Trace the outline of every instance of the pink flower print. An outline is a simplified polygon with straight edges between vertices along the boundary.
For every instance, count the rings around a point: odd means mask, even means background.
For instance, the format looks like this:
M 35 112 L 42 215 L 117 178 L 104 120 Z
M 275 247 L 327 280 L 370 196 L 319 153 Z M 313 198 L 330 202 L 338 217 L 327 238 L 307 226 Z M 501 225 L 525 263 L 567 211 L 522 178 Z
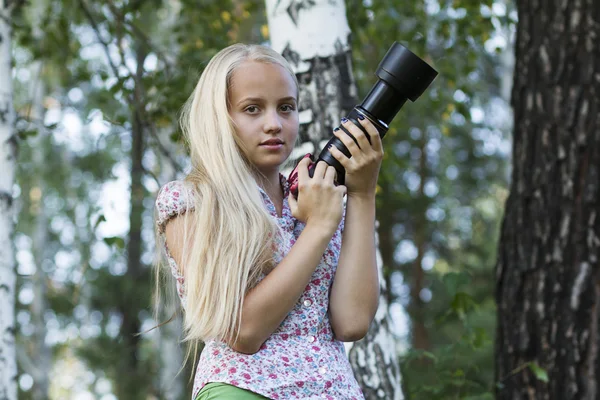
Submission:
M 330 284 L 335 275 L 336 264 L 340 251 L 342 221 L 306 287 L 302 300 L 289 314 L 285 324 L 262 345 L 258 353 L 251 355 L 238 354 L 224 343 L 213 341 L 206 342 L 207 348 L 197 370 L 193 392 L 197 394 L 204 385 L 211 380 L 244 387 L 255 392 L 268 393 L 269 398 L 277 400 L 298 400 L 302 398 L 324 397 L 339 400 L 364 399 L 352 376 L 352 372 L 345 362 L 339 364 L 339 371 L 318 374 L 318 367 L 340 360 L 345 356 L 343 346 L 334 339 L 327 311 L 327 297 Z M 283 228 L 282 234 L 268 235 L 277 261 L 290 251 L 305 225 L 292 217 L 288 205 L 284 203 L 283 222 L 277 221 Z M 180 181 L 167 185 L 157 204 L 160 223 L 176 214 L 182 214 L 187 203 L 183 201 L 189 193 Z M 184 278 L 177 273 L 178 268 L 171 255 L 169 259 L 179 290 L 184 288 Z M 262 192 L 267 213 L 274 215 L 275 209 Z M 309 296 L 314 306 L 309 309 L 301 305 Z M 289 192 L 289 185 L 285 181 L 284 193 Z M 163 245 L 169 256 L 165 241 Z

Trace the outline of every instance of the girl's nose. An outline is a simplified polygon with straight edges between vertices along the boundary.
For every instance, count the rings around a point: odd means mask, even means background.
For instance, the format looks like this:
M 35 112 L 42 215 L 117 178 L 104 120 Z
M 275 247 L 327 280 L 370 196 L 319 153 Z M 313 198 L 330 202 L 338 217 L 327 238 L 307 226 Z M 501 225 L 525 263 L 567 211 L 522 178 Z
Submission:
M 270 111 L 265 114 L 264 129 L 265 132 L 277 132 L 281 130 L 282 126 L 281 119 L 279 113 L 276 111 Z

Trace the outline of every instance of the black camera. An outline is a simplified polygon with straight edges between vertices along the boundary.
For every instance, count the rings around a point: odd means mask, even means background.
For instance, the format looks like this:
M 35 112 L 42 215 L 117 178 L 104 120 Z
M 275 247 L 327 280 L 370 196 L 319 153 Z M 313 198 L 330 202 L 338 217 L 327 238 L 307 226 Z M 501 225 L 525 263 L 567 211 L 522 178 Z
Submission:
M 346 118 L 354 123 L 367 134 L 357 120 L 360 114 L 369 119 L 377 129 L 381 138 L 385 136 L 393 119 L 408 99 L 414 102 L 429 86 L 438 74 L 432 67 L 405 47 L 395 42 L 388 51 L 377 68 L 376 74 L 379 79 L 361 103 L 352 109 Z M 343 166 L 329 153 L 329 147 L 334 146 L 344 153 L 348 157 L 352 156 L 341 140 L 334 136 L 328 142 L 320 153 L 317 160 L 309 167 L 309 174 L 312 178 L 317 161 L 324 161 L 337 170 L 337 183 L 344 184 L 345 178 L 345 172 Z M 291 191 L 297 196 L 297 176 L 295 168 L 290 175 Z M 342 126 L 338 127 L 344 131 L 357 143 L 356 139 Z

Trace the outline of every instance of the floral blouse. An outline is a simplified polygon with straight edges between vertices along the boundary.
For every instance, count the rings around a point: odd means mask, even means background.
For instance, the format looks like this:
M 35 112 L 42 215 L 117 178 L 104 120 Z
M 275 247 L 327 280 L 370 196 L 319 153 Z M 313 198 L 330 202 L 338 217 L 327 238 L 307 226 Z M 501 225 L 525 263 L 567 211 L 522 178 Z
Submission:
M 210 382 L 222 382 L 246 389 L 272 399 L 322 399 L 339 400 L 364 399 L 345 352 L 343 343 L 334 338 L 328 314 L 329 292 L 335 273 L 341 249 L 341 236 L 344 225 L 344 217 L 341 222 L 304 292 L 277 330 L 265 341 L 258 352 L 250 355 L 236 352 L 225 343 L 213 340 L 206 342 L 197 367 L 192 396 L 193 400 L 204 385 Z M 164 248 L 172 272 L 176 280 L 177 292 L 185 309 L 185 281 L 167 247 L 164 232 L 166 221 L 194 207 L 190 204 L 191 188 L 183 181 L 172 181 L 161 187 L 156 200 L 156 207 L 158 212 L 157 223 Z M 280 181 L 284 191 L 282 217 L 278 217 L 274 204 L 259 186 L 266 208 L 282 229 L 283 235 L 278 239 L 275 255 L 276 265 L 284 258 L 302 232 L 304 224 L 293 217 L 287 199 L 290 185 L 280 173 Z

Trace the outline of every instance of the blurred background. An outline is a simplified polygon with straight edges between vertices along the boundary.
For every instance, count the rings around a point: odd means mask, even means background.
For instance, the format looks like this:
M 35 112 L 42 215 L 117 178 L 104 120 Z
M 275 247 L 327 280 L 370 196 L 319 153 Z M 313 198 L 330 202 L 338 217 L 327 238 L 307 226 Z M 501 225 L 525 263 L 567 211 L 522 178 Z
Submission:
M 127 399 L 189 399 L 191 364 L 178 375 L 183 359 L 179 319 L 141 336 L 132 336 L 169 318 L 176 308 L 165 309 L 160 322 L 153 319 L 154 201 L 160 185 L 183 176 L 189 165 L 177 122 L 178 113 L 211 55 L 234 42 L 271 43 L 266 3 L 256 0 L 35 0 L 21 3 L 12 13 L 13 102 L 17 115 L 18 154 L 15 195 L 18 218 L 14 236 L 17 275 L 16 342 L 19 399 Z M 404 106 L 384 139 L 385 155 L 378 186 L 379 245 L 391 321 L 404 396 L 411 399 L 492 398 L 494 387 L 494 341 L 496 318 L 494 269 L 503 209 L 510 177 L 512 113 L 509 104 L 513 75 L 516 12 L 510 0 L 451 1 L 345 0 L 346 15 L 350 29 L 351 60 L 358 98 L 363 98 L 376 80 L 374 70 L 394 40 L 405 45 L 437 69 L 440 75 L 418 101 Z M 315 0 L 293 0 L 289 7 L 309 7 Z

